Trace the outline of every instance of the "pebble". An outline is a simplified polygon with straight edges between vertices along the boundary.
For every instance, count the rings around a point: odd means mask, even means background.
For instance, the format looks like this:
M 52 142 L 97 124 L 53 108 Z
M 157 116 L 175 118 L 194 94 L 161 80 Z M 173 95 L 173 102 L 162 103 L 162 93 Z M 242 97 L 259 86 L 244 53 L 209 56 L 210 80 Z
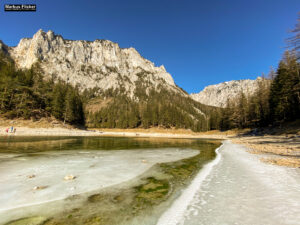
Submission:
M 64 178 L 64 180 L 74 180 L 76 177 L 77 176 L 71 175 L 66 175 Z
M 35 190 L 41 190 L 47 188 L 47 186 L 36 186 L 32 189 Z

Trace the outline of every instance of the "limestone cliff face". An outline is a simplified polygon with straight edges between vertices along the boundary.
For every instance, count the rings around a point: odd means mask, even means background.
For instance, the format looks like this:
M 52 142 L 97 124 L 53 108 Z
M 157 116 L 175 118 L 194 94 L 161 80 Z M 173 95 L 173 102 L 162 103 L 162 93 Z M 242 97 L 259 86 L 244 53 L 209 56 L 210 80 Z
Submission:
M 107 40 L 96 40 L 92 42 L 79 40 L 80 41 L 66 40 L 61 35 L 56 35 L 51 31 L 45 32 L 40 30 L 31 38 L 25 38 L 20 40 L 19 44 L 15 47 L 9 47 L 8 50 L 10 55 L 14 60 L 19 68 L 30 68 L 35 62 L 39 62 L 47 77 L 54 77 L 65 81 L 73 85 L 78 85 L 81 90 L 92 88 L 98 88 L 102 90 L 106 90 L 110 88 L 115 88 L 124 87 L 127 91 L 132 93 L 135 88 L 135 83 L 140 77 L 149 84 L 155 87 L 160 84 L 164 85 L 170 89 L 178 90 L 170 74 L 166 72 L 164 66 L 157 67 L 151 62 L 145 59 L 133 48 L 120 48 L 118 44 Z M 0 47 L 5 46 L 0 43 Z
M 211 85 L 204 88 L 201 92 L 189 95 L 193 98 L 193 99 L 203 104 L 208 105 L 220 107 L 225 107 L 227 102 L 227 99 L 233 99 L 237 97 L 242 90 L 244 94 L 249 95 L 253 94 L 257 89 L 258 87 L 258 82 L 261 78 L 259 77 L 255 80 L 235 80 L 227 82 L 220 83 L 215 85 Z

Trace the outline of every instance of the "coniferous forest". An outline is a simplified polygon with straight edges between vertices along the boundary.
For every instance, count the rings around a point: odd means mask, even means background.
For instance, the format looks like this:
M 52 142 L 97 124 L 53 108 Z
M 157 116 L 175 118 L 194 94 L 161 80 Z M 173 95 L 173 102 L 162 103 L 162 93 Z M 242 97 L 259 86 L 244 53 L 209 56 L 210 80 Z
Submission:
M 31 69 L 25 70 L 18 70 L 12 60 L 7 56 L 1 54 L 0 61 L 0 97 L 1 107 L 0 112 L 1 116 L 10 119 L 19 118 L 36 120 L 44 117 L 48 117 L 52 116 L 59 120 L 70 124 L 104 128 L 135 128 L 140 127 L 147 128 L 155 126 L 160 126 L 166 128 L 172 127 L 190 129 L 197 131 L 209 130 L 211 126 L 207 117 L 215 108 L 203 105 L 179 93 L 171 92 L 159 86 L 157 90 L 151 89 L 147 89 L 140 80 L 135 91 L 134 99 L 129 97 L 125 94 L 123 89 L 108 90 L 95 95 L 96 90 L 88 90 L 81 92 L 78 88 L 59 80 L 50 79 L 43 79 L 42 71 L 37 62 Z M 97 111 L 88 110 L 95 105 L 96 102 Z M 101 102 L 105 102 L 105 107 L 101 107 Z
M 242 91 L 237 99 L 228 100 L 226 108 L 220 110 L 220 129 L 225 130 L 235 128 L 246 128 L 265 127 L 270 125 L 277 126 L 290 121 L 294 121 L 300 118 L 300 76 L 299 49 L 297 45 L 290 51 L 286 51 L 279 64 L 276 72 L 271 70 L 267 78 L 262 78 L 259 82 L 257 91 L 252 96 L 246 96 Z M 297 31 L 298 37 L 297 42 L 299 45 L 299 28 Z
M 276 71 L 272 69 L 266 78 L 264 77 L 259 80 L 258 88 L 254 94 L 250 96 L 246 96 L 243 92 L 240 93 L 237 99 L 228 100 L 226 108 L 220 109 L 219 114 L 220 118 L 219 129 L 224 130 L 235 128 L 253 128 L 271 126 L 278 126 L 286 122 L 293 121 L 300 119 L 300 50 L 300 13 L 299 15 L 298 22 L 294 30 L 291 31 L 295 34 L 287 40 L 289 50 L 285 51 Z
M 61 81 L 55 82 L 52 80 L 45 81 L 42 76 L 42 72 L 37 63 L 31 69 L 25 70 L 18 70 L 15 66 L 14 62 L 8 57 L 4 55 L 0 55 L 0 114 L 6 118 L 11 119 L 15 118 L 34 119 L 38 119 L 42 117 L 53 116 L 60 120 L 64 121 L 71 124 L 80 124 L 84 123 L 84 118 L 82 98 L 78 90 L 72 86 Z
M 145 128 L 155 127 L 192 129 L 194 131 L 205 131 L 210 129 L 216 124 L 210 124 L 210 120 L 205 116 L 211 114 L 216 108 L 203 105 L 195 101 L 188 97 L 162 88 L 159 90 L 151 89 L 147 95 L 146 88 L 141 85 L 136 89 L 134 97 L 138 99 L 132 99 L 126 95 L 122 94 L 122 91 L 114 91 L 108 92 L 104 95 L 93 100 L 89 105 L 86 116 L 87 125 L 91 127 L 108 128 L 136 128 L 140 127 Z M 94 101 L 96 105 L 102 105 L 106 106 L 94 111 L 92 110 Z
M 190 129 L 194 131 L 204 131 L 216 129 L 225 130 L 236 128 L 249 128 L 264 127 L 272 125 L 279 125 L 285 122 L 300 119 L 300 65 L 299 61 L 300 31 L 300 20 L 293 31 L 295 35 L 288 40 L 290 49 L 285 52 L 276 71 L 271 70 L 268 76 L 259 79 L 257 91 L 250 96 L 246 96 L 242 91 L 236 99 L 228 99 L 226 108 L 220 108 L 207 106 L 197 102 L 179 92 L 172 91 L 162 85 L 155 88 L 145 86 L 146 82 L 142 80 L 137 81 L 134 97 L 129 97 L 122 88 L 100 92 L 96 95 L 96 90 L 88 90 L 81 92 L 78 88 L 60 80 L 48 79 L 43 79 L 43 72 L 38 63 L 34 64 L 31 69 L 23 70 L 17 69 L 13 61 L 5 54 L 0 54 L 0 115 L 8 119 L 20 118 L 29 119 L 38 119 L 51 116 L 70 124 L 83 125 L 88 127 L 109 128 L 147 128 L 154 127 Z
M 276 72 L 271 71 L 268 78 L 262 78 L 259 82 L 257 91 L 252 96 L 246 96 L 242 91 L 239 95 L 237 99 L 229 100 L 226 108 L 220 110 L 220 129 L 225 130 L 235 128 L 246 128 L 265 127 L 271 125 L 279 125 L 285 122 L 292 121 L 300 119 L 300 80 L 299 73 L 300 65 L 297 61 L 295 53 L 286 51 L 283 58 L 280 62 Z

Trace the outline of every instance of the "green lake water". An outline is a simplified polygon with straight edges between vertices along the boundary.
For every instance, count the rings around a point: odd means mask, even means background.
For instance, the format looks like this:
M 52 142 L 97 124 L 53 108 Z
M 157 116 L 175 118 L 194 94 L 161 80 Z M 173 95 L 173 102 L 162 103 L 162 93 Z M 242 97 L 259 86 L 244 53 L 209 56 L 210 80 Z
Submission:
M 199 150 L 197 155 L 176 161 L 156 164 L 135 178 L 114 186 L 105 188 L 99 188 L 95 190 L 71 196 L 65 199 L 51 202 L 35 206 L 31 206 L 13 209 L 6 211 L 0 211 L 0 217 L 5 215 L 5 219 L 1 224 L 12 224 L 16 225 L 35 224 L 53 225 L 68 224 L 107 224 L 112 225 L 117 224 L 132 225 L 137 224 L 154 225 L 163 211 L 171 205 L 174 200 L 180 195 L 181 190 L 185 188 L 193 178 L 205 164 L 214 159 L 216 155 L 215 150 L 221 143 L 220 141 L 204 139 L 178 139 L 154 138 L 77 137 L 0 137 L 0 169 L 2 164 L 9 165 L 10 162 L 15 163 L 24 159 L 28 161 L 33 160 L 41 156 L 55 154 L 62 152 L 68 154 L 77 154 L 77 152 L 87 151 L 91 154 L 95 151 L 104 151 L 109 155 L 106 151 L 129 150 L 131 155 L 133 150 L 142 151 L 147 151 L 152 150 L 151 155 L 163 149 L 182 151 L 189 149 Z M 4 172 L 0 171 L 0 175 Z

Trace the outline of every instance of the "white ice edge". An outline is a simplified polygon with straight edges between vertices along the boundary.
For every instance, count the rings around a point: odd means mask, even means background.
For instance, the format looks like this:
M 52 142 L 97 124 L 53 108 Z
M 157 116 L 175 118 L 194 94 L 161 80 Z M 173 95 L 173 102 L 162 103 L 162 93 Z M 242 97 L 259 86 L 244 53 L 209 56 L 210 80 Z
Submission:
M 189 206 L 200 187 L 203 182 L 211 172 L 214 166 L 215 166 L 219 163 L 221 159 L 221 155 L 219 152 L 222 147 L 223 147 L 224 143 L 223 141 L 222 145 L 215 150 L 216 154 L 217 154 L 215 159 L 204 166 L 197 175 L 191 183 L 187 188 L 183 190 L 182 194 L 175 200 L 171 207 L 166 210 L 159 219 L 157 223 L 157 225 L 175 225 L 179 223 L 182 219 L 187 208 Z

